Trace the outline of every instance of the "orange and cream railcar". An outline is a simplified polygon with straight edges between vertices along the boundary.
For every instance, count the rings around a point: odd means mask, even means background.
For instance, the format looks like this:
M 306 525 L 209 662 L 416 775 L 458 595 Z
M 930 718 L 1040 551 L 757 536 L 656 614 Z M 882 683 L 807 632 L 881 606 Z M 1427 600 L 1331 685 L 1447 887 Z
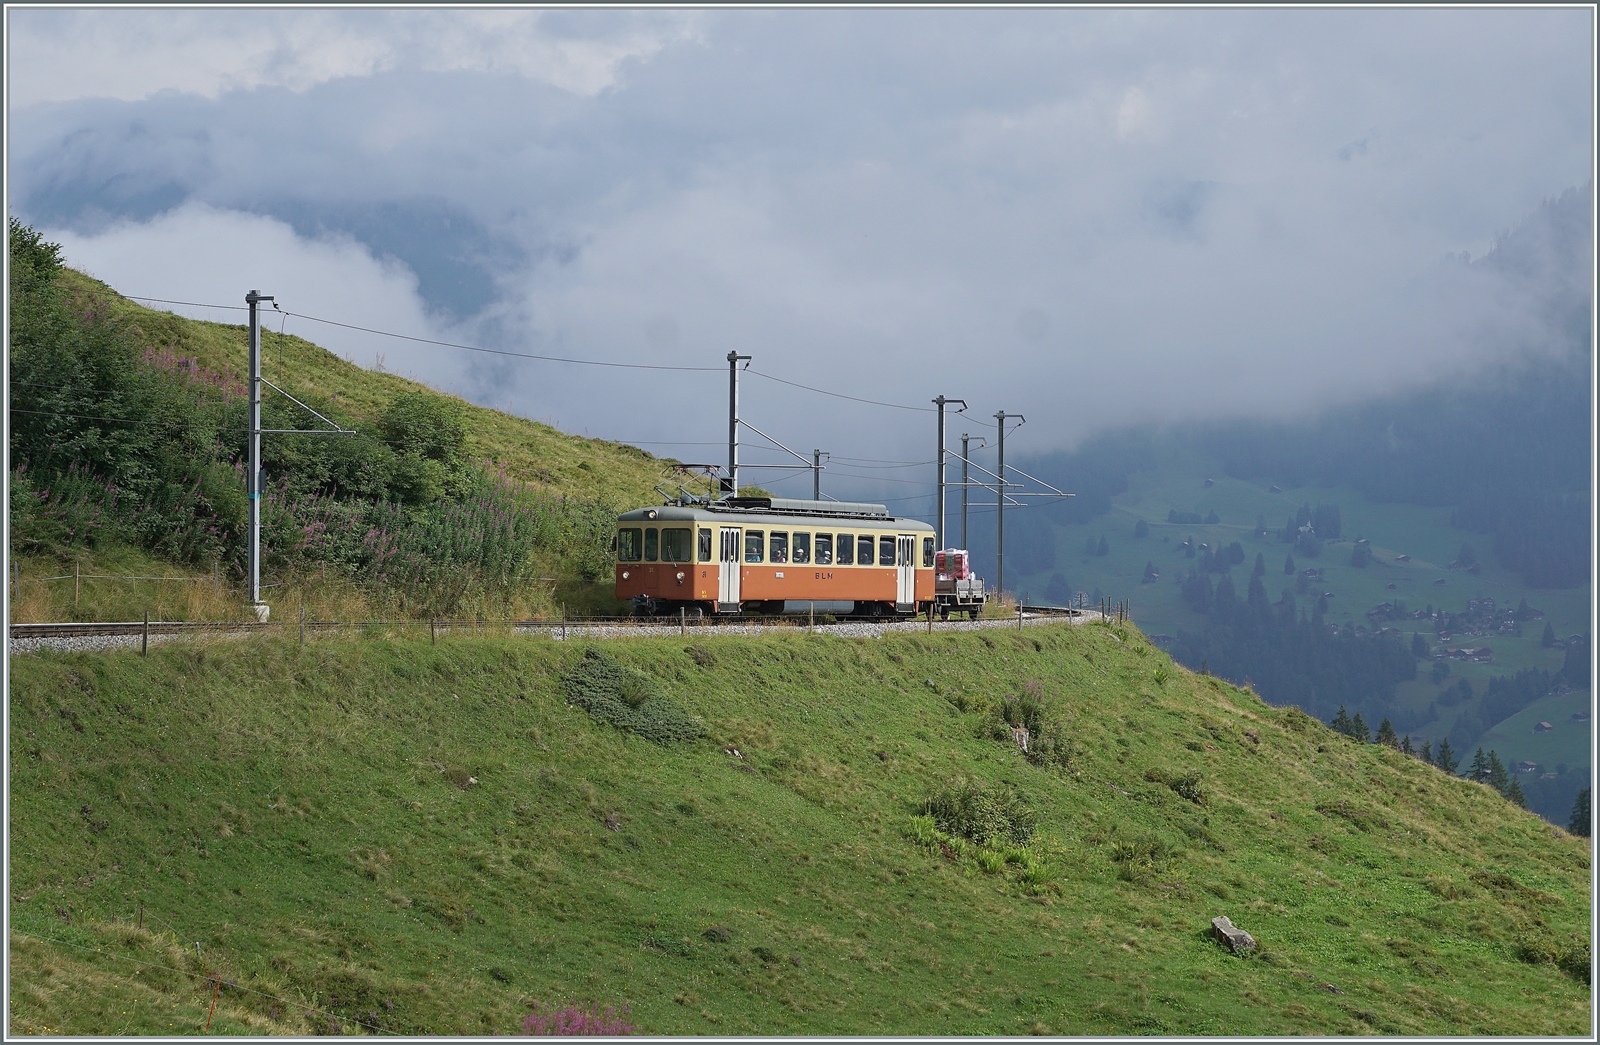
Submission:
M 657 614 L 759 612 L 881 616 L 925 612 L 935 599 L 935 531 L 923 521 L 891 517 L 884 505 L 743 496 L 705 504 L 669 505 L 634 510 L 620 515 L 615 540 L 617 598 L 631 600 L 638 612 Z

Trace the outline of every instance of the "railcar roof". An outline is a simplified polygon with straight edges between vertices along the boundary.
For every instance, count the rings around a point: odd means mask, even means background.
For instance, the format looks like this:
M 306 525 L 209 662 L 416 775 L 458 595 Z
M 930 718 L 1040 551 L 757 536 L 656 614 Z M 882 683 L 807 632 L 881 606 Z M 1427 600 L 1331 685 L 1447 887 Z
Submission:
M 627 523 L 710 522 L 756 527 L 781 527 L 802 528 L 824 526 L 842 529 L 891 529 L 914 532 L 933 532 L 933 526 L 919 520 L 890 516 L 886 514 L 828 511 L 824 510 L 788 512 L 758 508 L 663 505 L 632 510 L 619 515 L 619 523 Z

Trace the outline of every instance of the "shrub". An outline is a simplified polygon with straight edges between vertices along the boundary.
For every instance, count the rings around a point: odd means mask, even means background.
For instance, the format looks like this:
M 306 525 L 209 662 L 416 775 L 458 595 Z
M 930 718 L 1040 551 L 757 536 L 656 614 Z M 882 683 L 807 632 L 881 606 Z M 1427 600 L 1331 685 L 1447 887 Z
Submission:
M 1157 835 L 1146 833 L 1133 838 L 1113 841 L 1111 848 L 1111 860 L 1119 866 L 1119 877 L 1127 881 L 1142 881 L 1158 873 L 1175 854 L 1166 841 Z
M 1035 681 L 1026 682 L 1022 693 L 1004 697 L 996 709 L 991 724 L 991 732 L 995 739 L 1014 744 L 1013 728 L 1025 728 L 1028 733 L 1028 745 L 1024 755 L 1031 764 L 1042 766 L 1070 766 L 1073 755 L 1072 745 L 1064 723 L 1048 713 L 1041 684 Z
M 649 676 L 620 664 L 598 649 L 590 648 L 576 667 L 563 678 L 563 685 L 569 700 L 595 717 L 625 731 L 662 744 L 695 739 L 705 734 L 704 726 L 663 693 Z
M 1559 942 L 1540 932 L 1523 935 L 1516 944 L 1516 954 L 1519 959 L 1530 964 L 1552 964 L 1579 982 L 1588 984 L 1591 977 L 1591 942 L 1587 939 L 1575 939 L 1565 943 Z
M 1037 824 L 1037 815 L 1016 790 L 1007 786 L 957 777 L 924 802 L 924 811 L 944 832 L 966 838 L 981 845 L 1005 842 L 1026 843 L 1032 836 Z
M 1198 806 L 1205 807 L 1208 803 L 1208 796 L 1201 786 L 1201 775 L 1196 771 L 1191 771 L 1181 774 L 1174 774 L 1168 771 L 1157 769 L 1150 769 L 1145 772 L 1144 778 L 1148 781 L 1164 784 L 1175 793 Z

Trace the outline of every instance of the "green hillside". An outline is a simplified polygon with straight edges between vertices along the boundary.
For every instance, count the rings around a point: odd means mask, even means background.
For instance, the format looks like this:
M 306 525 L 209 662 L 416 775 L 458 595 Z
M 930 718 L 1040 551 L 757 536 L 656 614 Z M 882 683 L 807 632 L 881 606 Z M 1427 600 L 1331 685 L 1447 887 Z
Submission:
M 1451 526 L 1451 508 L 1376 502 L 1349 487 L 1309 485 L 1272 490 L 1272 483 L 1228 477 L 1217 460 L 1199 452 L 1166 452 L 1145 468 L 1129 472 L 1126 491 L 1111 497 L 1109 511 L 1087 522 L 1062 522 L 1049 529 L 1050 554 L 1007 557 L 1007 588 L 1047 604 L 1054 577 L 1066 582 L 1067 589 L 1128 601 L 1133 617 L 1148 634 L 1170 636 L 1203 629 L 1207 618 L 1185 604 L 1180 585 L 1198 560 L 1185 557 L 1182 545 L 1190 539 L 1215 549 L 1239 542 L 1245 561 L 1232 569 L 1241 594 L 1258 554 L 1265 559 L 1267 595 L 1276 602 L 1287 590 L 1306 611 L 1326 592 L 1331 624 L 1397 628 L 1406 646 L 1419 633 L 1430 648 L 1440 645 L 1428 620 L 1371 621 L 1366 613 L 1384 603 L 1401 603 L 1407 612 L 1432 608 L 1460 614 L 1472 599 L 1493 598 L 1499 607 L 1515 608 L 1524 600 L 1544 618 L 1523 622 L 1520 634 L 1460 635 L 1451 645 L 1490 646 L 1494 655 L 1490 662 L 1448 661 L 1449 675 L 1434 679 L 1430 662 L 1421 662 L 1416 679 L 1398 683 L 1393 706 L 1364 709 L 1371 724 L 1391 715 L 1399 728 L 1438 740 L 1460 715 L 1482 706 L 1489 679 L 1532 669 L 1560 673 L 1565 652 L 1540 646 L 1546 622 L 1561 640 L 1590 632 L 1590 588 L 1539 589 L 1497 563 L 1484 538 Z M 1491 747 L 1512 760 L 1531 759 L 1552 770 L 1560 763 L 1573 772 L 1589 768 L 1589 722 L 1571 722 L 1569 708 L 1550 737 L 1533 738 L 1527 729 L 1508 721 L 1452 739 L 1457 748 Z M 1277 538 L 1286 520 L 1305 504 L 1338 505 L 1342 519 L 1341 537 L 1323 544 L 1320 555 L 1308 558 Z M 1575 791 L 1589 783 L 1574 776 L 1545 813 L 1563 824 Z M 1464 544 L 1478 546 L 1478 573 L 1449 568 Z M 1283 573 L 1286 558 L 1292 554 L 1297 572 L 1314 567 L 1322 576 L 1307 583 Z M 1167 522 L 1172 510 L 1219 518 L 1215 524 Z M 1465 679 L 1474 687 L 1474 698 L 1452 705 L 1447 691 Z M 1563 706 L 1588 706 L 1586 689 L 1547 698 Z M 1351 564 L 1356 540 L 1368 540 L 1372 560 L 1361 568 Z M 1085 546 L 1104 537 L 1108 554 L 1088 554 Z M 1141 582 L 1149 564 L 1160 574 L 1155 583 Z M 1263 518 L 1272 532 L 1263 538 L 1254 531 Z M 1134 536 L 1141 519 L 1149 528 L 1145 537 Z
M 303 339 L 263 331 L 265 378 L 353 432 L 337 438 L 269 434 L 263 441 L 262 578 L 275 611 L 348 619 L 455 617 L 506 618 L 613 609 L 608 545 L 616 511 L 650 501 L 673 465 L 632 446 L 564 434 L 549 426 L 474 405 L 395 375 L 364 370 Z M 60 248 L 14 220 L 10 224 L 11 497 L 12 619 L 30 621 L 121 618 L 235 619 L 247 614 L 243 589 L 247 559 L 245 327 L 196 321 L 139 306 L 63 263 Z M 266 428 L 323 427 L 300 406 L 270 389 L 264 391 L 263 422 Z
M 464 412 L 468 454 L 534 487 L 569 496 L 636 504 L 655 499 L 652 489 L 663 475 L 663 462 L 643 450 L 625 444 L 571 435 L 547 425 L 447 396 Z M 421 383 L 393 374 L 362 368 L 309 341 L 263 328 L 262 333 L 263 375 L 302 401 L 331 404 L 351 420 L 373 422 L 398 393 L 419 391 L 444 396 Z M 196 320 L 140 306 L 99 281 L 67 268 L 60 277 L 79 310 L 94 310 L 130 324 L 140 347 L 178 359 L 191 359 L 206 368 L 242 381 L 247 372 L 247 327 Z
M 642 1034 L 1384 1034 L 1581 1035 L 1589 1032 L 1589 847 L 1488 791 L 1377 745 L 1357 745 L 1295 711 L 1178 667 L 1132 628 L 1061 626 L 852 640 L 823 635 L 557 643 L 545 638 L 256 640 L 167 645 L 136 653 L 27 655 L 10 662 L 11 1031 L 18 1034 L 198 1033 L 219 982 L 213 1033 L 513 1033 L 537 1003 L 625 1007 Z M 1206 935 L 1211 917 L 1226 915 L 1257 938 L 1259 951 L 1235 958 Z M 1022 755 L 1001 715 L 1031 726 L 1033 761 Z

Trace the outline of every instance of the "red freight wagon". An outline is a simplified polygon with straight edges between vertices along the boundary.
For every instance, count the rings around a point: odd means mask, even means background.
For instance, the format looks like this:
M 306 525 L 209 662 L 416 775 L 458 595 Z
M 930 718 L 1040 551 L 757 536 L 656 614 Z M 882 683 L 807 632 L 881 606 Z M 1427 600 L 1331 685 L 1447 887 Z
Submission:
M 652 614 L 757 612 L 881 616 L 926 612 L 935 602 L 935 533 L 930 524 L 891 516 L 884 505 L 739 496 L 706 504 L 670 505 L 632 510 L 620 516 L 615 540 L 617 597 L 631 600 L 638 612 Z

